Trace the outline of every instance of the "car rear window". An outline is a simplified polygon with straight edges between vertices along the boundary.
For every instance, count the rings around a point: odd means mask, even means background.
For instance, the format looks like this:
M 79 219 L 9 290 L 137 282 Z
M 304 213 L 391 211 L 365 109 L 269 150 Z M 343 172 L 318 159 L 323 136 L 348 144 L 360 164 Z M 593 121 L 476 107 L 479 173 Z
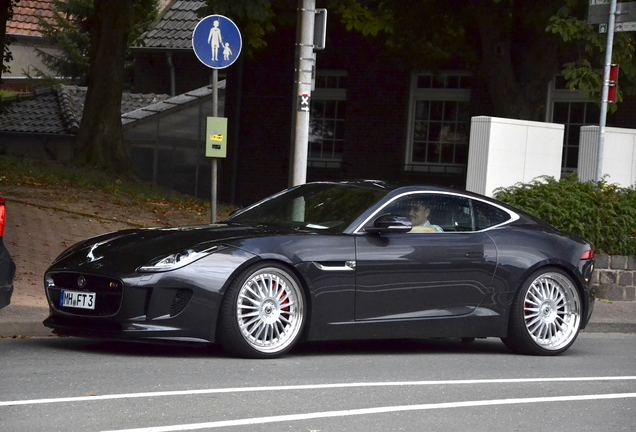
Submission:
M 478 200 L 473 200 L 473 209 L 475 221 L 475 230 L 481 230 L 495 226 L 508 221 L 511 217 L 509 213 L 494 206 Z

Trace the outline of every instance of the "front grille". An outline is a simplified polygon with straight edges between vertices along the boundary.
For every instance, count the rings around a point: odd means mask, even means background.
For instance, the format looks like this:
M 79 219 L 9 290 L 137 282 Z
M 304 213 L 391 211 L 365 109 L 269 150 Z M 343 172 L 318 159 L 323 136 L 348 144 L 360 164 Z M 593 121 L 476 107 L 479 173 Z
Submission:
M 115 279 L 99 276 L 70 272 L 51 273 L 54 285 L 47 287 L 49 298 L 54 308 L 70 314 L 88 316 L 110 316 L 115 314 L 119 309 L 122 301 L 123 285 L 121 281 Z M 84 292 L 92 292 L 96 293 L 95 304 L 95 310 L 60 306 L 60 294 L 62 289 Z M 80 288 L 78 282 L 79 276 L 83 276 L 85 280 L 84 286 Z

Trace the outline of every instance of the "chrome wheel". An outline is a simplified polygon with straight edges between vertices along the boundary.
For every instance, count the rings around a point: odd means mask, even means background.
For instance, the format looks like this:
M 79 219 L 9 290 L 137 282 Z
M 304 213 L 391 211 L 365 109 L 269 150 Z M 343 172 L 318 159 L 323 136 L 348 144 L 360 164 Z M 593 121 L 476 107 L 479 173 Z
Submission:
M 236 311 L 237 324 L 244 339 L 253 349 L 263 353 L 277 353 L 288 347 L 296 338 L 303 324 L 304 314 L 303 296 L 300 287 L 294 278 L 279 268 L 267 267 L 258 270 L 247 278 L 241 287 L 237 296 Z
M 526 328 L 533 341 L 542 348 L 546 350 L 556 351 L 568 345 L 577 335 L 579 329 L 581 316 L 581 305 L 579 293 L 568 277 L 556 272 L 549 272 L 539 275 L 530 285 L 525 296 L 523 305 L 523 316 Z

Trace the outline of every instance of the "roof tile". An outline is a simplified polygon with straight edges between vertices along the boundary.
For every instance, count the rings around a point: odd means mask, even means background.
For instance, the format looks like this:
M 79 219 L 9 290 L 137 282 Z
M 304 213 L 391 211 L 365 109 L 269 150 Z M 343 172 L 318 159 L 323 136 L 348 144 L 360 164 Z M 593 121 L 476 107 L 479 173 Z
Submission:
M 77 132 L 81 119 L 87 87 L 60 85 L 55 88 L 36 95 L 28 99 L 20 99 L 0 106 L 0 132 L 44 133 L 65 134 L 73 134 Z M 170 97 L 164 94 L 144 94 L 122 93 L 122 114 L 155 104 Z
M 191 49 L 191 38 L 194 28 L 199 20 L 198 11 L 207 4 L 205 1 L 175 1 L 152 28 L 142 36 L 140 45 L 143 47 L 152 48 Z
M 41 1 L 28 1 L 22 0 L 13 6 L 13 16 L 11 20 L 7 21 L 6 28 L 7 34 L 19 36 L 42 36 L 43 34 L 39 26 L 39 18 L 43 18 L 52 23 L 54 14 L 53 12 L 54 4 L 53 0 Z
M 55 91 L 51 90 L 30 99 L 18 100 L 0 107 L 0 131 L 27 133 L 48 133 L 65 134 L 66 130 L 62 116 L 59 107 Z

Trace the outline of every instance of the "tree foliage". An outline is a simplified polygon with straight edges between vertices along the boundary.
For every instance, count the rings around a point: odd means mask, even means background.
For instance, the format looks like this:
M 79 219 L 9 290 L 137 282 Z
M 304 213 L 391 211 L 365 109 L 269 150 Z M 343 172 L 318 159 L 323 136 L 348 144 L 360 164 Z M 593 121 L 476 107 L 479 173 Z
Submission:
M 599 34 L 597 26 L 588 25 L 584 18 L 588 2 L 580 0 L 565 0 L 562 5 L 550 19 L 546 31 L 559 36 L 566 50 L 562 67 L 562 72 L 571 90 L 578 90 L 591 97 L 598 98 L 602 84 L 602 75 L 599 71 L 603 68 L 607 38 L 607 34 Z M 620 63 L 621 79 L 619 83 L 619 101 L 622 101 L 622 93 L 631 94 L 636 94 L 636 38 L 634 32 L 617 32 L 614 36 L 613 63 Z
M 89 71 L 89 58 L 91 30 L 95 24 L 95 5 L 93 0 L 53 0 L 53 19 L 49 21 L 41 18 L 38 21 L 44 35 L 51 40 L 60 52 L 52 52 L 39 49 L 36 51 L 48 69 L 54 72 L 56 76 L 71 80 L 81 85 L 86 85 Z M 132 63 L 132 56 L 129 49 L 151 25 L 157 18 L 157 0 L 134 0 L 128 39 L 129 43 L 125 51 L 126 68 L 130 68 Z M 36 70 L 36 74 L 40 77 L 52 79 L 45 71 Z
M 10 41 L 6 34 L 6 25 L 13 15 L 13 7 L 17 4 L 19 0 L 0 0 L 0 81 L 3 73 L 10 72 L 8 64 L 13 58 L 12 54 L 9 48 L 9 43 Z
M 44 35 L 59 49 L 59 53 L 37 49 L 37 53 L 49 70 L 54 72 L 56 76 L 72 80 L 82 85 L 86 84 L 89 67 L 90 30 L 94 12 L 93 2 L 89 0 L 53 0 L 53 19 L 50 21 L 40 18 L 39 25 Z M 37 68 L 35 72 L 38 77 L 48 77 L 47 73 Z
M 319 2 L 341 21 L 347 30 L 354 31 L 385 45 L 394 58 L 398 57 L 413 69 L 464 69 L 472 71 L 477 87 L 487 92 L 491 107 L 480 107 L 481 113 L 526 119 L 541 120 L 545 112 L 545 93 L 548 82 L 558 73 L 563 75 L 570 89 L 581 91 L 589 97 L 599 99 L 606 35 L 599 34 L 597 27 L 588 25 L 585 20 L 588 0 L 540 0 L 526 1 L 504 0 L 325 0 Z M 208 0 L 207 7 L 201 14 L 219 13 L 234 17 L 242 29 L 248 54 L 266 45 L 266 36 L 280 26 L 294 23 L 297 2 L 293 0 Z M 621 65 L 620 93 L 636 94 L 635 33 L 616 33 L 613 60 Z
M 529 119 L 540 119 L 544 110 L 544 96 L 547 83 L 556 73 L 562 73 L 570 89 L 579 90 L 591 97 L 599 97 L 606 36 L 598 34 L 597 28 L 585 23 L 588 0 L 537 0 L 533 1 L 495 0 L 427 0 L 411 1 L 383 0 L 332 0 L 331 5 L 347 29 L 384 40 L 388 47 L 414 67 L 437 68 L 460 67 L 473 71 L 474 77 L 483 82 L 493 103 L 494 114 Z M 636 81 L 635 40 L 634 33 L 616 33 L 613 61 L 621 64 L 621 89 L 633 94 Z
M 242 50 L 247 56 L 251 56 L 254 52 L 267 46 L 266 36 L 281 26 L 291 26 L 295 25 L 297 1 L 291 0 L 207 0 L 207 7 L 200 11 L 200 17 L 212 14 L 221 14 L 232 18 L 241 30 L 244 45 Z

